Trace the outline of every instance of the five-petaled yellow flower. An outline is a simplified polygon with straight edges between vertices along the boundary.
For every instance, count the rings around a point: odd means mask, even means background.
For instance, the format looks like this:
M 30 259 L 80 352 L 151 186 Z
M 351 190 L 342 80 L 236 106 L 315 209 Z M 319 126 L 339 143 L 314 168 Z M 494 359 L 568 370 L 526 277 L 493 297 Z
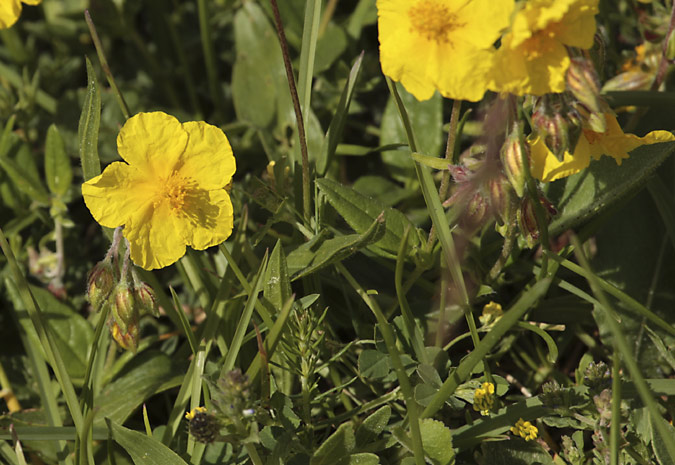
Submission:
M 493 45 L 507 26 L 514 7 L 514 0 L 377 0 L 380 53 L 380 59 L 383 73 L 395 81 L 400 81 L 405 88 L 419 100 L 429 99 L 437 89 L 444 97 L 477 101 L 482 98 L 487 88 L 488 71 L 491 65 L 491 57 L 494 51 Z
M 544 142 L 538 137 L 530 141 L 531 153 L 531 171 L 533 176 L 544 182 L 548 182 L 575 174 L 590 165 L 591 157 L 597 160 L 603 155 L 612 156 L 620 166 L 623 159 L 628 158 L 630 152 L 639 146 L 675 140 L 675 136 L 667 131 L 659 130 L 653 131 L 642 137 L 632 134 L 627 134 L 623 132 L 614 115 L 606 113 L 607 130 L 603 133 L 595 132 L 585 128 L 572 155 L 565 151 L 563 160 L 559 161 L 553 153 L 549 151 Z
M 558 93 L 565 90 L 565 75 L 570 63 L 570 58 L 566 47 L 575 47 L 588 50 L 593 44 L 596 27 L 595 16 L 598 12 L 598 0 L 528 0 L 514 16 L 510 31 L 503 37 L 501 45 L 495 56 L 495 62 L 489 89 L 501 92 L 508 92 L 519 95 L 527 94 L 540 95 L 551 92 Z
M 43 0 L 0 0 L 0 29 L 5 29 L 11 27 L 18 19 L 22 10 L 22 2 L 29 5 L 38 5 Z
M 101 174 L 83 184 L 82 191 L 85 202 L 96 221 L 107 227 L 124 226 L 124 236 L 130 243 L 131 260 L 143 268 L 149 270 L 168 266 L 184 255 L 187 245 L 199 250 L 221 243 L 230 236 L 233 226 L 233 209 L 229 195 L 225 188 L 229 184 L 236 169 L 234 156 L 227 138 L 220 129 L 204 122 L 191 122 L 181 123 L 174 117 L 161 112 L 138 113 L 129 119 L 122 128 L 117 138 L 118 152 L 125 162 L 113 162 Z

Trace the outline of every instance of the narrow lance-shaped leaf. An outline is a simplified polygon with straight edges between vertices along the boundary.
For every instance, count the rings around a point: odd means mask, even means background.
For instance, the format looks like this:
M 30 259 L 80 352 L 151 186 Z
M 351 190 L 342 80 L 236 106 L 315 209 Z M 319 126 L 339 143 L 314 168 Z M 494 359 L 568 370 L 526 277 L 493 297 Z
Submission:
M 89 59 L 85 58 L 86 62 L 88 81 L 87 89 L 80 118 L 78 130 L 78 135 L 80 155 L 84 179 L 86 181 L 100 174 L 101 173 L 100 162 L 98 154 L 98 140 L 100 123 L 101 105 L 101 100 L 99 86 L 94 69 Z
M 52 124 L 49 128 L 47 134 L 45 148 L 45 174 L 48 187 L 51 192 L 58 196 L 64 196 L 68 189 L 72 180 L 72 170 L 63 139 L 56 125 Z

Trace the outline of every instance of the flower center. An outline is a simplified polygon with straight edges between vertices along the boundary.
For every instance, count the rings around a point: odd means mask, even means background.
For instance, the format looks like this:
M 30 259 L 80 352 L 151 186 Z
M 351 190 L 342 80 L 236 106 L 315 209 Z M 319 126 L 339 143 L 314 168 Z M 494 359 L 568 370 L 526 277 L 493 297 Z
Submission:
M 173 210 L 182 210 L 187 196 L 190 185 L 190 181 L 179 174 L 174 170 L 168 177 L 161 182 L 158 194 L 158 198 L 155 203 L 156 204 L 162 201 L 167 201 Z
M 419 34 L 430 41 L 434 41 L 438 43 L 445 43 L 449 42 L 449 35 L 452 29 L 457 26 L 456 16 L 450 12 L 447 6 L 443 5 L 438 0 L 421 0 L 409 9 L 408 13 L 411 23 L 411 30 Z

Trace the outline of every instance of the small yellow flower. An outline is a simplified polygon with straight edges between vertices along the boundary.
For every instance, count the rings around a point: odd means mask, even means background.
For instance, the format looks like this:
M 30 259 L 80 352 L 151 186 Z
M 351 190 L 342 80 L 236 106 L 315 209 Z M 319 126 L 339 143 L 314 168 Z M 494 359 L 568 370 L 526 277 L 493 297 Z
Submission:
M 187 420 L 191 420 L 199 413 L 206 413 L 207 409 L 204 407 L 200 406 L 195 408 L 188 412 L 186 412 L 185 417 Z
M 43 0 L 0 0 L 0 29 L 5 29 L 11 27 L 18 19 L 22 10 L 22 2 L 28 5 L 38 5 Z
M 474 396 L 473 409 L 480 412 L 484 416 L 488 415 L 494 404 L 495 396 L 494 397 L 495 389 L 494 384 L 489 382 L 483 382 L 481 386 L 474 391 Z
M 608 129 L 603 133 L 595 132 L 585 128 L 572 155 L 565 151 L 563 160 L 559 161 L 539 137 L 529 141 L 531 149 L 531 171 L 533 176 L 544 182 L 548 182 L 575 174 L 587 167 L 590 163 L 591 157 L 597 160 L 603 155 L 612 156 L 620 166 L 623 159 L 628 158 L 630 152 L 639 146 L 675 140 L 675 136 L 669 132 L 661 130 L 653 131 L 642 137 L 624 133 L 618 123 L 615 116 L 609 113 L 604 113 Z
M 114 162 L 107 167 L 102 174 L 82 184 L 82 191 L 85 202 L 95 220 L 102 225 L 113 228 L 124 225 L 124 236 L 130 243 L 131 260 L 143 268 L 149 270 L 168 266 L 184 255 L 187 244 L 199 251 L 220 243 L 230 236 L 233 226 L 233 208 L 226 188 L 236 170 L 235 161 L 228 139 L 220 129 L 204 122 L 189 122 L 181 124 L 176 118 L 161 112 L 137 114 L 128 120 L 122 128 L 117 139 L 118 151 L 125 162 Z
M 487 89 L 487 74 L 491 65 L 493 45 L 507 25 L 514 6 L 513 0 L 502 0 L 495 2 L 489 0 L 377 0 L 380 53 L 380 58 L 383 74 L 400 83 L 419 100 L 429 99 L 437 89 L 444 97 L 475 101 L 480 100 Z
M 484 306 L 482 313 L 479 319 L 482 325 L 485 326 L 489 325 L 497 321 L 503 314 L 503 310 L 500 304 L 492 301 Z
M 501 92 L 508 92 L 519 95 L 527 94 L 540 95 L 551 92 L 559 93 L 565 89 L 565 74 L 570 64 L 570 60 L 566 47 L 590 48 L 593 44 L 596 25 L 594 16 L 598 13 L 598 0 L 529 0 L 515 15 L 509 32 L 503 37 L 501 46 L 497 52 L 489 89 Z
M 520 436 L 527 441 L 536 439 L 538 434 L 538 430 L 536 426 L 532 425 L 529 421 L 524 421 L 521 417 L 511 429 L 510 427 L 510 431 L 514 434 Z

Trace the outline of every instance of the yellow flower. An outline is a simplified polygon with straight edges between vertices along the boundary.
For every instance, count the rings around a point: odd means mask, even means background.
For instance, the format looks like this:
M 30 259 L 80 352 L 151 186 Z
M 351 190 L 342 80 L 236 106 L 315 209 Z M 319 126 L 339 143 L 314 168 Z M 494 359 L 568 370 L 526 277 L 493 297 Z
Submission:
M 235 172 L 235 161 L 228 139 L 220 129 L 204 122 L 189 122 L 181 124 L 176 118 L 161 112 L 137 114 L 128 120 L 122 128 L 117 139 L 118 151 L 125 162 L 113 162 L 101 174 L 83 184 L 82 191 L 85 202 L 96 221 L 107 227 L 124 226 L 124 235 L 130 244 L 131 259 L 138 265 L 148 270 L 168 266 L 184 255 L 187 245 L 199 250 L 218 244 L 228 238 L 233 228 L 233 208 L 226 187 Z
M 22 10 L 22 5 L 20 0 L 0 0 L 0 29 L 5 29 L 11 27 L 18 19 Z M 24 4 L 35 5 L 39 4 L 43 0 L 22 0 Z
M 487 88 L 487 73 L 491 65 L 493 45 L 507 25 L 514 6 L 513 0 L 502 0 L 495 2 L 490 0 L 377 0 L 380 49 L 380 59 L 383 73 L 395 81 L 400 81 L 405 88 L 419 100 L 429 99 L 437 89 L 444 97 L 475 101 L 480 100 Z
M 591 158 L 598 159 L 603 155 L 612 156 L 620 166 L 623 159 L 628 158 L 630 152 L 639 146 L 675 140 L 675 136 L 669 132 L 661 130 L 653 131 L 642 137 L 631 134 L 624 134 L 614 115 L 606 113 L 607 130 L 603 133 L 595 132 L 585 128 L 572 155 L 566 151 L 562 161 L 558 160 L 553 153 L 549 151 L 544 142 L 538 137 L 530 141 L 531 153 L 531 171 L 533 176 L 544 182 L 548 182 L 578 173 L 589 165 Z
M 592 47 L 596 28 L 594 15 L 598 13 L 598 0 L 529 0 L 515 15 L 509 32 L 503 37 L 501 46 L 497 52 L 489 89 L 521 95 L 526 94 L 540 95 L 551 92 L 559 93 L 565 90 L 565 74 L 570 64 L 570 60 L 566 46 L 587 49 Z
M 524 421 L 521 417 L 514 426 L 509 429 L 512 433 L 520 436 L 527 441 L 536 439 L 538 432 L 538 428 L 533 425 L 528 421 Z
M 188 420 L 192 420 L 195 416 L 199 414 L 203 414 L 207 412 L 207 408 L 200 406 L 195 408 L 188 412 L 186 412 L 185 417 Z
M 494 384 L 489 382 L 483 382 L 481 386 L 475 390 L 474 395 L 473 409 L 476 411 L 480 411 L 481 415 L 485 416 L 488 415 L 494 404 L 495 396 L 494 397 L 495 389 Z

